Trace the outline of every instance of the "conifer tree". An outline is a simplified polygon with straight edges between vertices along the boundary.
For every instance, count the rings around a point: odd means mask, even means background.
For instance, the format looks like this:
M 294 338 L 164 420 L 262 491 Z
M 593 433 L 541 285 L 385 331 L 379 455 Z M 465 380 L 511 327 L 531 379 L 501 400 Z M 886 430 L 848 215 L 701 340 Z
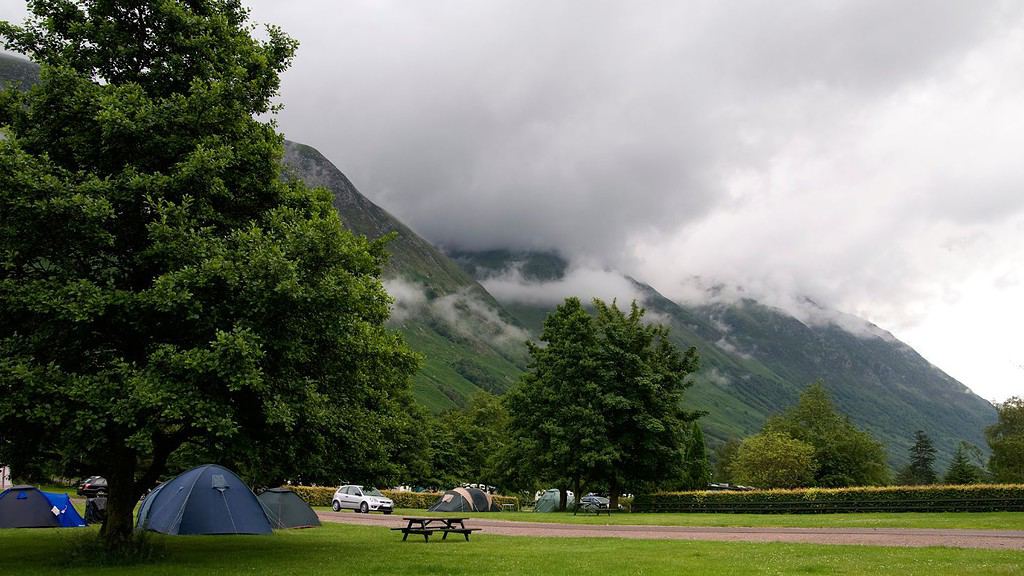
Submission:
M 920 485 L 935 484 L 938 480 L 934 467 L 935 456 L 937 452 L 927 434 L 922 430 L 916 430 L 915 435 L 915 444 L 909 449 L 910 461 L 901 478 L 905 484 Z

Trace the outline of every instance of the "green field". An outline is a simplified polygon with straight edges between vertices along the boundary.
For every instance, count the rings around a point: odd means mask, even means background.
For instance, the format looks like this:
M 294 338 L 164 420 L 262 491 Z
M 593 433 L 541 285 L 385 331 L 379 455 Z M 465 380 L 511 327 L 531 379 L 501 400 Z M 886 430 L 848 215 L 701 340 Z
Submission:
M 885 548 L 877 547 L 601 539 L 503 537 L 478 534 L 470 541 L 401 541 L 397 534 L 383 528 L 325 524 L 321 529 L 281 532 L 271 536 L 227 537 L 170 537 L 154 539 L 164 555 L 159 561 L 133 567 L 100 566 L 69 561 L 65 554 L 95 529 L 0 530 L 0 566 L 4 575 L 54 573 L 89 576 L 135 574 L 157 575 L 212 574 L 229 576 L 261 574 L 286 575 L 437 575 L 572 574 L 576 576 L 618 574 L 668 575 L 689 574 L 739 575 L 748 574 L 895 574 L 937 576 L 944 574 L 1024 574 L 1024 552 L 935 548 Z
M 702 514 L 696 513 L 618 514 L 596 516 L 591 514 L 515 512 L 502 512 L 491 514 L 479 514 L 474 517 L 498 520 L 606 525 L 653 525 L 676 526 L 745 527 L 898 528 L 1024 530 L 1024 512 L 946 513 L 860 513 L 838 514 Z M 444 516 L 452 513 L 433 513 L 415 509 L 398 509 L 394 514 L 419 516 L 428 515 Z M 326 507 L 316 507 L 320 511 L 331 510 Z

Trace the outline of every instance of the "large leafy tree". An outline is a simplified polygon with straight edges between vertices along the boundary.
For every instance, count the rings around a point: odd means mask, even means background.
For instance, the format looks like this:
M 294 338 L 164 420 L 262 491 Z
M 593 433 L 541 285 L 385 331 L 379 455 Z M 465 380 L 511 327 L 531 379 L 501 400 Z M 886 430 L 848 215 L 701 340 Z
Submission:
M 485 392 L 473 396 L 466 408 L 448 410 L 431 419 L 429 442 L 431 449 L 428 476 L 417 480 L 419 484 L 439 488 L 445 488 L 464 483 L 482 483 L 504 487 L 506 476 L 501 458 L 506 448 L 508 414 L 500 398 Z
M 541 338 L 546 346 L 530 345 L 531 365 L 523 380 L 508 394 L 512 446 L 523 451 L 522 461 L 533 467 L 540 478 L 560 484 L 560 488 L 573 487 L 578 493 L 582 482 L 591 482 L 609 490 L 614 508 L 620 491 L 660 484 L 678 484 L 682 477 L 689 426 L 698 415 L 681 410 L 682 393 L 689 385 L 686 376 L 697 369 L 697 354 L 693 348 L 683 354 L 669 342 L 667 328 L 643 322 L 644 310 L 634 303 L 628 312 L 595 299 L 593 315 L 575 298 L 569 298 L 546 318 Z
M 520 381 L 504 396 L 509 415 L 510 440 L 506 460 L 515 464 L 509 479 L 521 479 L 517 488 L 530 488 L 527 479 L 555 485 L 560 489 L 560 509 L 565 509 L 568 489 L 573 487 L 578 495 L 581 483 L 594 479 L 598 466 L 609 464 L 615 451 L 606 434 L 606 423 L 597 397 L 604 392 L 598 378 L 598 367 L 595 352 L 598 344 L 594 321 L 578 298 L 568 298 L 545 319 L 540 339 L 544 344 L 527 343 L 531 360 L 529 368 Z
M 816 449 L 808 443 L 795 439 L 784 433 L 775 431 L 766 431 L 744 439 L 738 447 L 731 471 L 736 482 L 763 488 L 794 488 L 812 485 L 815 481 L 815 476 L 818 466 L 814 456 Z
M 67 462 L 82 461 L 109 481 L 108 518 L 101 532 L 109 545 L 119 545 L 131 537 L 133 508 L 141 493 L 186 453 L 244 465 L 262 483 L 308 473 L 317 478 L 386 479 L 401 473 L 393 439 L 409 439 L 414 431 L 405 414 L 409 402 L 408 381 L 417 359 L 385 325 L 390 301 L 379 280 L 385 247 L 343 230 L 328 193 L 279 179 L 283 139 L 265 119 L 297 44 L 273 26 L 258 40 L 238 0 L 165 0 L 150 2 L 31 0 L 25 25 L 0 24 L 5 47 L 26 54 L 41 65 L 40 82 L 26 92 L 6 91 L 0 99 L 0 385 L 0 458 L 15 465 L 29 453 L 44 451 Z
M 797 404 L 782 414 L 771 418 L 765 423 L 764 431 L 780 432 L 814 447 L 814 458 L 817 465 L 814 482 L 816 486 L 831 487 L 884 484 L 890 479 L 883 446 L 868 433 L 859 429 L 845 416 L 837 412 L 821 382 L 810 385 L 801 395 Z
M 636 491 L 643 488 L 675 483 L 682 477 L 690 425 L 702 414 L 682 410 L 683 393 L 692 383 L 687 377 L 699 368 L 699 359 L 695 347 L 681 353 L 669 339 L 669 330 L 666 326 L 644 322 L 644 310 L 634 301 L 627 312 L 595 298 L 595 328 L 598 340 L 596 355 L 598 363 L 598 380 L 602 388 L 598 406 L 607 424 L 607 436 L 612 447 L 611 459 L 604 462 L 600 473 L 607 481 L 612 509 L 617 506 L 619 494 L 622 490 Z
M 992 452 L 989 464 L 989 469 L 995 481 L 1000 482 L 1024 482 L 1024 398 L 1018 397 L 1011 397 L 1004 402 L 996 405 L 998 419 L 995 424 L 986 429 L 986 438 Z

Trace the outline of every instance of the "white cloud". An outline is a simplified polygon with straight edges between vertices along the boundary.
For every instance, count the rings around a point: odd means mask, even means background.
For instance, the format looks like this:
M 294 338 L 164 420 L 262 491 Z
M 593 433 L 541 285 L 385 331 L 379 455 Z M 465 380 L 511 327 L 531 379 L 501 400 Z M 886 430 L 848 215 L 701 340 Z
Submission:
M 494 297 L 503 302 L 517 302 L 553 306 L 560 303 L 569 297 L 579 297 L 585 304 L 594 298 L 599 298 L 609 303 L 616 299 L 620 306 L 627 306 L 635 299 L 641 301 L 642 297 L 635 284 L 619 273 L 583 265 L 570 268 L 560 280 L 541 282 L 525 280 L 519 267 L 513 267 L 501 273 L 483 280 L 482 284 Z
M 507 349 L 521 347 L 530 337 L 526 330 L 505 321 L 493 307 L 465 289 L 458 292 L 431 299 L 426 294 L 422 286 L 400 278 L 389 278 L 384 283 L 385 288 L 395 301 L 392 306 L 390 322 L 400 324 L 414 318 L 431 318 L 441 321 L 459 335 L 473 340 L 482 339 L 499 348 Z

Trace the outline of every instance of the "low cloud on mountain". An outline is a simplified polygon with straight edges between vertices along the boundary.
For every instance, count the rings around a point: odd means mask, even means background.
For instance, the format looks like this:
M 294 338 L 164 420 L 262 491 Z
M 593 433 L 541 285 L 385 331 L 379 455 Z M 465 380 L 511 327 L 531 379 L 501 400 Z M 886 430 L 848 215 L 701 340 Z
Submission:
M 519 349 L 530 337 L 526 331 L 519 327 L 506 321 L 492 306 L 467 290 L 434 298 L 429 298 L 421 286 L 400 278 L 393 278 L 385 281 L 385 288 L 394 299 L 390 321 L 398 325 L 412 319 L 422 319 L 440 322 L 457 335 L 472 340 L 481 339 L 500 349 Z
M 633 275 L 674 298 L 684 297 L 689 276 L 742 286 L 753 296 L 773 302 L 801 296 L 867 318 L 906 340 L 987 396 L 1006 396 L 1008 383 L 1023 378 L 1021 354 L 1010 344 L 1021 321 L 1019 263 L 1024 257 L 1024 166 L 1017 157 L 1024 146 L 1024 76 L 1024 4 L 999 0 L 939 3 L 920 1 L 609 3 L 600 2 L 278 3 L 254 2 L 254 18 L 278 23 L 303 42 L 294 69 L 284 76 L 282 127 L 290 136 L 313 144 L 344 167 L 360 189 L 435 243 L 454 248 L 552 249 Z M 500 287 L 528 294 L 513 282 Z
M 616 299 L 623 306 L 627 306 L 635 299 L 641 299 L 642 295 L 634 284 L 620 273 L 585 265 L 570 267 L 560 279 L 548 281 L 540 281 L 524 278 L 521 269 L 514 266 L 482 280 L 481 284 L 499 301 L 554 306 L 562 302 L 566 297 L 575 296 L 587 303 L 594 298 L 599 298 L 609 303 Z

